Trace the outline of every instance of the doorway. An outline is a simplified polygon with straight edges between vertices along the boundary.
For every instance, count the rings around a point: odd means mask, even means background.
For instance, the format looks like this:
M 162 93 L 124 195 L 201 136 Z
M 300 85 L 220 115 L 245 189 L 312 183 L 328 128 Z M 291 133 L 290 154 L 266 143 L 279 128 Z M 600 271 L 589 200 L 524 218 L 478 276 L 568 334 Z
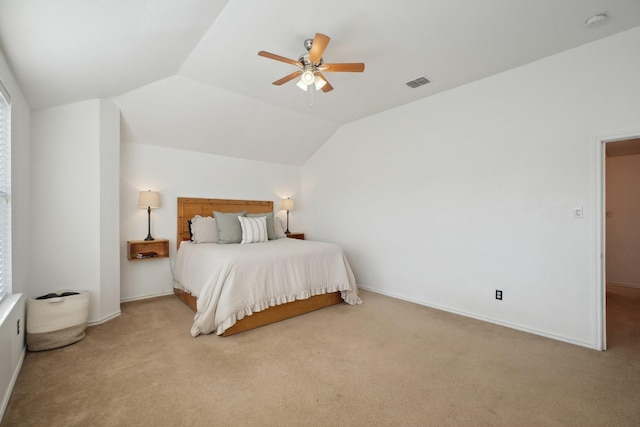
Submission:
M 601 141 L 602 165 L 602 205 L 603 209 L 601 221 L 602 295 L 603 324 L 602 333 L 602 349 L 611 348 L 619 348 L 632 351 L 637 354 L 640 350 L 640 261 L 640 185 L 640 137 L 630 137 L 613 140 Z

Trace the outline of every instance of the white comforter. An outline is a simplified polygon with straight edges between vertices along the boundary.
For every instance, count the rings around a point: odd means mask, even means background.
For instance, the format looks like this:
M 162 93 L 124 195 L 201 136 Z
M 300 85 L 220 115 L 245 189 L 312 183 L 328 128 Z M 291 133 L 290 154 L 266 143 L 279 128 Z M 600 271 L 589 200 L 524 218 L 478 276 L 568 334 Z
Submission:
M 286 238 L 282 238 L 264 243 L 246 244 L 228 244 L 183 242 L 178 252 L 174 275 L 175 287 L 185 290 L 197 297 L 197 311 L 191 331 L 192 336 L 214 332 L 221 334 L 245 316 L 269 307 L 326 293 L 340 291 L 343 299 L 350 304 L 360 304 L 354 276 L 341 248 L 335 244 Z

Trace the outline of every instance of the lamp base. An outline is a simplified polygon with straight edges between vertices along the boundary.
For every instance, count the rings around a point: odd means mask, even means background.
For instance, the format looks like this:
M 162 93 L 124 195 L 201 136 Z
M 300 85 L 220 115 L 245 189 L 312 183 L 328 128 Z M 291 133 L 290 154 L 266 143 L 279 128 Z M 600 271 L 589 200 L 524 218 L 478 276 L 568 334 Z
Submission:
M 151 236 L 150 231 L 150 219 L 151 207 L 148 207 L 147 211 L 148 213 L 148 234 L 146 238 L 143 240 L 147 241 L 151 241 L 156 240 Z
M 289 210 L 287 210 L 286 213 L 287 213 L 286 220 L 286 227 L 285 234 L 288 235 L 290 234 L 290 232 L 288 228 L 289 216 Z

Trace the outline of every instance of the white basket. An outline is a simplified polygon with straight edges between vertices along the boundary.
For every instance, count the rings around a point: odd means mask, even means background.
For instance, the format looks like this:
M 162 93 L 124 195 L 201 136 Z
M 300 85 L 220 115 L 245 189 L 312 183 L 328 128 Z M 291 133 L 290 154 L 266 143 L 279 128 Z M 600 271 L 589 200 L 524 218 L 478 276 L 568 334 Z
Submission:
M 55 291 L 57 295 L 66 292 L 79 292 L 75 295 L 45 299 L 29 298 L 27 306 L 26 338 L 28 351 L 38 351 L 54 349 L 74 343 L 84 338 L 88 316 L 90 296 L 90 291 L 64 290 Z

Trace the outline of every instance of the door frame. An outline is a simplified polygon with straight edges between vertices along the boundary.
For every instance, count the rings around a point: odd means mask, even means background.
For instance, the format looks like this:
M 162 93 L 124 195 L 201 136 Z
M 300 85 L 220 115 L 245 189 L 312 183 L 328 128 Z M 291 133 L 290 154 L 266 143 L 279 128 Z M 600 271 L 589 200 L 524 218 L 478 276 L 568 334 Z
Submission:
M 607 346 L 606 333 L 606 222 L 606 145 L 607 143 L 640 138 L 640 130 L 626 134 L 597 138 L 596 149 L 596 175 L 597 179 L 595 220 L 596 228 L 596 301 L 596 348 L 600 350 L 606 350 Z

